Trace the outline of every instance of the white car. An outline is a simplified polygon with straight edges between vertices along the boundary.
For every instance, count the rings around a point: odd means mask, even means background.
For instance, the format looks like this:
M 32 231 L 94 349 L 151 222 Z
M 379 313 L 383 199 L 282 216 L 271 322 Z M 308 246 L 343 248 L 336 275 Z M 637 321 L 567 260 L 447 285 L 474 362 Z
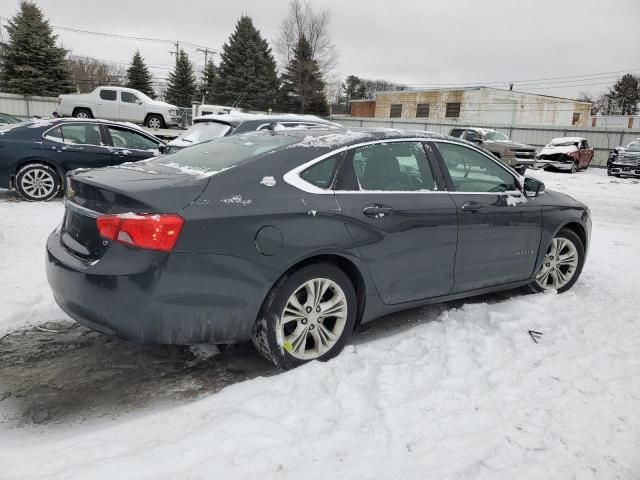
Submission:
M 93 92 L 85 94 L 67 94 L 58 96 L 58 109 L 56 114 L 63 117 L 92 118 L 98 118 L 117 121 L 124 121 L 141 124 L 151 128 L 162 128 L 179 125 L 181 119 L 178 114 L 178 108 L 165 102 L 154 100 L 143 93 L 133 89 L 122 87 L 103 86 L 96 88 Z
M 228 114 L 214 114 L 193 118 L 194 124 L 179 136 L 168 143 L 164 153 L 170 153 L 195 144 L 226 136 L 253 131 L 269 129 L 298 128 L 323 128 L 328 129 L 342 127 L 338 124 L 328 121 L 316 116 L 300 114 L 257 114 L 232 112 Z

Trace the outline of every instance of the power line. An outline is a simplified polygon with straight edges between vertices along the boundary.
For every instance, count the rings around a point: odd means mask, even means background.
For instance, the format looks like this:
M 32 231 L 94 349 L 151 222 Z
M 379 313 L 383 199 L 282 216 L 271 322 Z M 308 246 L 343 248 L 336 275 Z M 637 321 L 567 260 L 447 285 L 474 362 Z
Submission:
M 50 25 L 53 29 L 64 31 L 95 36 L 111 38 L 116 38 L 125 40 L 144 41 L 153 43 L 176 44 L 175 40 L 164 39 L 160 38 L 143 37 L 110 33 L 79 29 L 77 28 Z M 218 51 L 214 49 L 194 43 L 182 41 L 182 45 L 194 48 L 209 48 L 213 53 L 218 53 Z M 9 20 L 11 18 L 0 16 L 0 20 Z

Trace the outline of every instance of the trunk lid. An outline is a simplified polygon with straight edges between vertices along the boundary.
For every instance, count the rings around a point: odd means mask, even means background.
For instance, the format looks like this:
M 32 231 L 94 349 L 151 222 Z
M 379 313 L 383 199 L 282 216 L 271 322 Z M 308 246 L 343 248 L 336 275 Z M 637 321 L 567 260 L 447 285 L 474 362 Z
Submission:
M 176 213 L 198 198 L 208 184 L 209 177 L 185 172 L 173 167 L 155 163 L 139 162 L 100 169 L 88 170 L 75 170 L 67 175 L 67 191 L 65 199 L 65 214 L 60 230 L 61 240 L 64 247 L 73 254 L 89 261 L 97 260 L 102 257 L 109 245 L 98 233 L 96 218 L 102 214 L 135 213 Z

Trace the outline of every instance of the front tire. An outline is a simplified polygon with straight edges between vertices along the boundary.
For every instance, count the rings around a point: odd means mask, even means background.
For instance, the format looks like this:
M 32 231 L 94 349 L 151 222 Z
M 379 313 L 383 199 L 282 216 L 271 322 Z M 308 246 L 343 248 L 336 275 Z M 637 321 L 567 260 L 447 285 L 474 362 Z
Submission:
M 31 201 L 48 201 L 55 197 L 61 190 L 62 182 L 57 172 L 51 167 L 47 165 L 46 164 L 29 164 L 24 166 L 19 169 L 15 179 L 15 186 L 18 193 L 24 200 Z
M 320 263 L 309 265 L 284 276 L 273 288 L 265 300 L 252 334 L 252 341 L 261 354 L 275 365 L 284 369 L 291 369 L 313 360 L 326 361 L 338 355 L 350 337 L 356 321 L 357 304 L 355 290 L 350 280 L 342 270 L 331 264 Z
M 571 174 L 575 174 L 578 170 L 578 166 L 577 162 L 574 162 L 572 165 L 570 172 Z
M 161 115 L 153 114 L 155 115 L 149 115 L 146 121 L 146 126 L 149 128 L 158 129 L 165 128 L 165 124 L 164 119 Z
M 558 293 L 562 293 L 568 290 L 575 284 L 579 277 L 583 267 L 585 256 L 585 248 L 579 236 L 572 231 L 567 229 L 562 229 L 556 235 L 551 242 L 545 255 L 542 266 L 535 279 L 529 286 L 529 290 L 535 292 L 540 292 L 548 290 L 557 290 Z

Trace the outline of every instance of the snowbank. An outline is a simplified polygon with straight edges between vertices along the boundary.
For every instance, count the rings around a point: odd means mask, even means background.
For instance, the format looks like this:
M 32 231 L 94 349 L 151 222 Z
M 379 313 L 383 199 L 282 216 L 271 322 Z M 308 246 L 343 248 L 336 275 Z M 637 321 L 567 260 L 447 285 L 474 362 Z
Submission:
M 359 334 L 340 356 L 327 364 L 313 363 L 290 372 L 240 383 L 187 404 L 168 405 L 108 419 L 89 420 L 80 425 L 21 427 L 0 423 L 0 478 L 130 479 L 151 478 L 203 478 L 416 479 L 500 479 L 637 478 L 640 473 L 640 356 L 640 324 L 637 320 L 640 222 L 640 185 L 637 181 L 609 179 L 602 170 L 576 174 L 536 173 L 550 189 L 558 187 L 590 205 L 595 220 L 591 251 L 580 282 L 568 294 L 496 295 L 465 302 L 427 307 L 378 321 L 367 334 Z M 43 276 L 42 247 L 46 233 L 55 226 L 61 205 L 0 202 L 0 213 L 11 229 L 1 229 L 2 265 L 11 294 L 3 293 L 2 329 L 64 316 L 52 304 Z M 543 333 L 536 344 L 528 334 L 529 329 Z

